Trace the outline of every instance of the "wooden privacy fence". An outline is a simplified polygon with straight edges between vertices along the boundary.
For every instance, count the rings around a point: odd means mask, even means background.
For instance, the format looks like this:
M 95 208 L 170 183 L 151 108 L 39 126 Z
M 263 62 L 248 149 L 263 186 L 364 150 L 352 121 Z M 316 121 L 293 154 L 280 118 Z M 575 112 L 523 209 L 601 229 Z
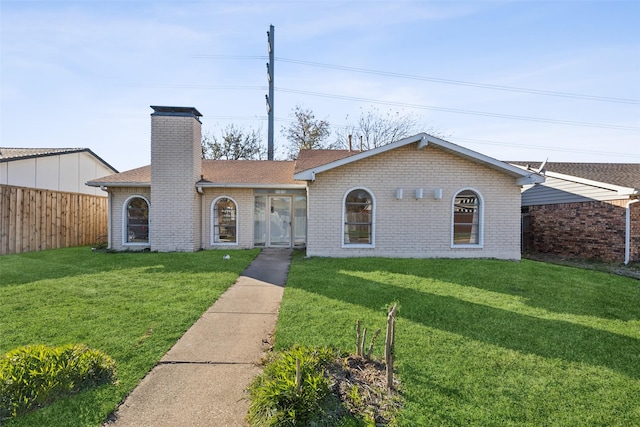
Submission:
M 93 244 L 102 236 L 107 234 L 107 217 L 108 201 L 106 197 L 75 193 L 68 193 L 39 189 L 0 185 L 0 255 Z

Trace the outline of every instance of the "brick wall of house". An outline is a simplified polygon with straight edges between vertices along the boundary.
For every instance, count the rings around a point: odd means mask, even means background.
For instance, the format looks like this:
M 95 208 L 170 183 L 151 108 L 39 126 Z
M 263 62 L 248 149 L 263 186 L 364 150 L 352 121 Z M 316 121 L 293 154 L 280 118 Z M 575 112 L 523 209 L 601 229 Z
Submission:
M 505 259 L 520 259 L 520 188 L 515 183 L 515 178 L 432 147 L 419 150 L 412 144 L 325 172 L 317 174 L 315 182 L 309 182 L 309 197 L 307 255 L 343 257 L 356 256 L 413 257 L 489 257 Z M 343 248 L 342 222 L 343 202 L 346 193 L 355 188 L 368 188 L 375 200 L 375 248 Z M 455 193 L 467 188 L 476 190 L 484 199 L 484 243 L 482 248 L 452 248 L 452 204 Z M 442 200 L 433 200 L 434 189 L 442 189 Z M 423 188 L 423 199 L 415 199 L 416 188 Z M 397 188 L 403 188 L 403 197 L 400 201 L 395 198 Z
M 151 250 L 163 252 L 180 251 L 193 251 L 199 249 L 201 224 L 199 198 L 195 185 L 201 174 L 201 123 L 196 117 L 180 115 L 158 115 L 154 113 L 151 117 L 151 196 L 153 207 L 153 213 L 150 217 L 150 232 Z
M 623 262 L 625 257 L 625 236 L 627 199 L 613 201 L 595 201 L 533 206 L 529 206 L 530 224 L 530 241 L 527 250 L 536 253 L 556 254 L 563 257 L 600 260 L 610 262 Z M 631 260 L 638 260 L 640 256 L 639 250 L 640 244 L 640 202 L 632 205 L 632 229 Z

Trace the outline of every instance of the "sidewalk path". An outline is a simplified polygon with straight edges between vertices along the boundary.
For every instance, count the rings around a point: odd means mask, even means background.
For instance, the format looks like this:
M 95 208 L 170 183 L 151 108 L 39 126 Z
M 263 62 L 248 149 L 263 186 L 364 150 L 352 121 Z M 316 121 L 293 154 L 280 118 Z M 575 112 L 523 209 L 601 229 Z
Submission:
M 150 426 L 244 426 L 249 403 L 244 392 L 250 382 L 261 370 L 256 364 L 264 352 L 266 343 L 275 326 L 290 263 L 291 249 L 268 249 L 263 250 L 238 279 L 201 317 L 177 342 L 116 410 L 115 420 L 104 424 L 109 427 Z

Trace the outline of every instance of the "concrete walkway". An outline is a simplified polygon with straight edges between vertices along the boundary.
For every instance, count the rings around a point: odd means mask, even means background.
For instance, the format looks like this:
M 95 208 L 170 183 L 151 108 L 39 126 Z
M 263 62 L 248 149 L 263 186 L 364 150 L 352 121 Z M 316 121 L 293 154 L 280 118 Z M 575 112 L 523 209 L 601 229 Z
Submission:
M 244 426 L 249 403 L 245 391 L 251 380 L 262 371 L 256 364 L 264 353 L 269 337 L 274 330 L 290 263 L 291 249 L 264 249 L 238 279 L 202 316 L 169 351 L 132 392 L 115 412 L 115 419 L 105 424 L 110 427 L 141 426 Z

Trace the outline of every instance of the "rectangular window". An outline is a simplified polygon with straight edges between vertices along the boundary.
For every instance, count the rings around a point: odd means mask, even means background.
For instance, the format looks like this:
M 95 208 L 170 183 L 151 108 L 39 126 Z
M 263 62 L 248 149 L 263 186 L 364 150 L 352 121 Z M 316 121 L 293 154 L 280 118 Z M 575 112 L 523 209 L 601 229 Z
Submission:
M 256 195 L 254 203 L 254 245 L 258 247 L 262 247 L 266 245 L 267 230 L 267 226 L 266 222 L 267 218 L 266 209 L 266 195 Z
M 294 246 L 306 246 L 307 221 L 307 200 L 306 196 L 294 196 Z

